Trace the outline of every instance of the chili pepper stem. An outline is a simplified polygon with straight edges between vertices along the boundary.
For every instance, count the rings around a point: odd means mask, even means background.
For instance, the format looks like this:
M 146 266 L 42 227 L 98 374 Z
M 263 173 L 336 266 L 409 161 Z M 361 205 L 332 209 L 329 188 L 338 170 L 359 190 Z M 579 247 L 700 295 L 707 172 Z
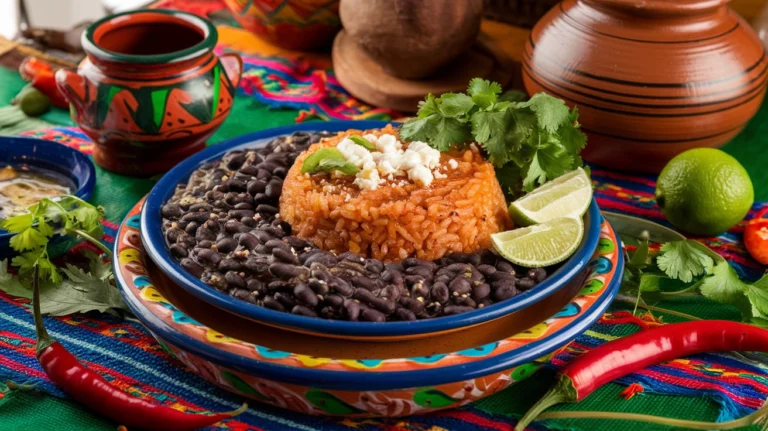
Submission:
M 48 333 L 43 323 L 40 303 L 39 268 L 35 266 L 33 277 L 33 316 L 35 324 L 37 338 L 36 345 L 36 350 L 38 355 L 45 349 L 55 342 Z
M 578 395 L 574 387 L 571 379 L 563 375 L 559 375 L 555 384 L 541 399 L 528 410 L 515 427 L 515 431 L 522 431 L 545 410 L 554 405 L 562 403 L 578 401 Z
M 768 413 L 768 403 L 765 403 L 760 409 L 744 417 L 730 421 L 724 422 L 716 422 L 696 421 L 670 418 L 639 414 L 590 411 L 572 412 L 554 412 L 544 413 L 539 416 L 539 419 L 593 419 L 616 420 L 624 420 L 651 423 L 697 430 L 727 430 L 744 427 L 757 424 L 765 420 Z

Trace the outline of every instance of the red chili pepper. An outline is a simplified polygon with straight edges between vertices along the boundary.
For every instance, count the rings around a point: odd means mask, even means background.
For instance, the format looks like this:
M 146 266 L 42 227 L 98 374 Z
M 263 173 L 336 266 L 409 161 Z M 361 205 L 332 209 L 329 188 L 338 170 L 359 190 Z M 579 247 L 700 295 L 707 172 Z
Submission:
M 569 362 L 559 373 L 555 386 L 527 412 L 516 426 L 515 431 L 521 431 L 541 413 L 548 408 L 558 403 L 579 401 L 606 383 L 647 367 L 681 357 L 709 352 L 744 351 L 768 352 L 768 330 L 745 324 L 729 321 L 714 321 L 708 320 L 671 324 L 645 330 L 601 345 Z
M 42 71 L 32 78 L 31 84 L 38 90 L 47 96 L 52 104 L 57 107 L 66 109 L 69 108 L 69 103 L 63 95 L 58 89 L 53 72 L 51 71 Z
M 51 65 L 43 60 L 42 60 L 32 56 L 25 58 L 22 62 L 19 67 L 19 72 L 22 78 L 27 81 L 32 81 L 34 77 L 44 71 L 53 72 Z
M 85 406 L 125 426 L 155 431 L 190 431 L 209 426 L 244 412 L 247 408 L 246 404 L 236 411 L 209 415 L 184 413 L 166 406 L 153 404 L 130 395 L 111 385 L 102 377 L 84 366 L 58 342 L 51 338 L 43 325 L 39 302 L 39 281 L 36 269 L 34 278 L 33 309 L 37 335 L 37 358 L 43 369 L 52 381 L 56 384 L 67 394 Z
M 754 259 L 764 265 L 768 265 L 768 221 L 765 217 L 768 212 L 768 206 L 761 211 L 752 219 L 748 222 L 744 232 L 744 242 L 747 250 Z

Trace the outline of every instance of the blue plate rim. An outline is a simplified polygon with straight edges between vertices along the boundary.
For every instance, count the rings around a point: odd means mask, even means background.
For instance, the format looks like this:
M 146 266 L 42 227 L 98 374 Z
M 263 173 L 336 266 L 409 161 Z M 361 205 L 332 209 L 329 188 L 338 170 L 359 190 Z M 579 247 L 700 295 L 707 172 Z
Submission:
M 7 142 L 12 145 L 14 141 L 23 141 L 18 145 L 25 147 L 33 143 L 37 145 L 49 146 L 54 151 L 59 151 L 72 153 L 77 160 L 77 163 L 86 167 L 87 174 L 81 184 L 80 179 L 72 176 L 69 178 L 75 178 L 78 188 L 74 195 L 84 200 L 88 200 L 91 196 L 95 187 L 96 179 L 96 173 L 94 164 L 87 155 L 77 150 L 62 144 L 52 141 L 45 140 L 32 137 L 14 136 L 0 136 L 0 145 L 4 145 Z M 0 242 L 8 239 L 14 235 L 4 230 L 0 229 Z M 34 165 L 35 157 L 30 157 L 27 164 Z M 8 163 L 4 159 L 3 163 Z M 55 160 L 50 162 L 55 164 Z
M 187 180 L 192 171 L 205 162 L 218 159 L 225 153 L 237 147 L 300 131 L 341 131 L 354 128 L 359 129 L 380 128 L 396 122 L 374 121 L 335 121 L 306 123 L 269 129 L 240 136 L 208 148 L 186 159 L 163 176 L 148 194 L 141 212 L 141 238 L 145 251 L 165 274 L 188 292 L 204 301 L 245 318 L 265 323 L 317 333 L 365 338 L 378 337 L 391 337 L 448 331 L 489 321 L 526 307 L 551 295 L 584 269 L 596 249 L 600 234 L 601 215 L 594 198 L 588 210 L 589 224 L 585 227 L 588 233 L 575 253 L 559 268 L 544 281 L 530 290 L 507 300 L 484 308 L 452 316 L 408 322 L 391 322 L 381 323 L 337 321 L 301 316 L 268 309 L 236 299 L 207 285 L 187 272 L 171 256 L 162 233 L 161 207 L 170 197 L 178 184 Z
M 600 318 L 610 305 L 618 292 L 624 267 L 624 256 L 617 246 L 618 257 L 614 275 L 596 304 L 587 312 L 578 317 L 569 325 L 541 340 L 530 343 L 524 347 L 478 361 L 429 369 L 420 369 L 409 371 L 376 372 L 364 371 L 333 371 L 308 368 L 299 368 L 247 358 L 219 350 L 187 335 L 179 333 L 141 305 L 134 295 L 127 294 L 126 283 L 122 273 L 115 268 L 116 281 L 121 295 L 131 310 L 145 327 L 156 337 L 206 360 L 231 369 L 271 380 L 321 389 L 338 390 L 392 390 L 417 387 L 428 387 L 486 376 L 532 362 L 554 351 L 570 342 L 583 333 Z M 121 236 L 126 222 L 122 222 L 116 238 Z M 116 241 L 113 252 L 117 254 L 119 245 Z

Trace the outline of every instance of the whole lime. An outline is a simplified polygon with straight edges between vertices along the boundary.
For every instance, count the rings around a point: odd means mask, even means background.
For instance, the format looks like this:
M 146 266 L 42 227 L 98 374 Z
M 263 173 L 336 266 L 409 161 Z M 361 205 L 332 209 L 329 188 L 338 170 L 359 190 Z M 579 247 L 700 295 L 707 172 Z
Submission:
M 37 117 L 47 112 L 50 108 L 50 101 L 47 96 L 35 88 L 31 87 L 32 88 L 25 88 L 20 94 L 20 98 L 19 105 L 24 114 L 31 117 Z
M 700 148 L 686 151 L 673 158 L 662 171 L 657 181 L 655 194 L 657 203 L 668 221 L 676 227 L 686 232 L 698 235 L 715 236 L 727 230 L 742 220 L 752 206 L 754 199 L 754 191 L 750 177 L 742 165 L 734 158 L 721 150 L 708 148 Z

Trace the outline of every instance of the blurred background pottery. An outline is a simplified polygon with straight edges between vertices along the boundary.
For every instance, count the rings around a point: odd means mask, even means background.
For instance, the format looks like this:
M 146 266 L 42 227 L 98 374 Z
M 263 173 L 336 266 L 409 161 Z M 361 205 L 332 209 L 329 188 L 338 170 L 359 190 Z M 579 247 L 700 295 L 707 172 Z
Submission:
M 224 0 L 236 21 L 244 28 L 273 44 L 283 48 L 297 50 L 312 50 L 326 48 L 330 45 L 334 37 L 341 27 L 339 16 L 339 0 Z
M 59 70 L 56 75 L 57 84 L 70 103 L 73 118 L 95 143 L 94 161 L 107 170 L 130 175 L 152 175 L 164 172 L 183 159 L 205 147 L 205 142 L 229 114 L 235 90 L 242 71 L 242 62 L 238 54 L 213 55 L 213 49 L 217 40 L 217 31 L 211 23 L 194 15 L 176 11 L 156 10 L 140 10 L 107 17 L 93 24 L 83 33 L 82 44 L 87 55 L 77 70 Z
M 433 75 L 437 70 L 466 50 L 473 44 L 478 34 L 483 10 L 483 0 L 342 0 L 340 10 L 340 15 L 345 31 L 350 38 L 389 74 L 399 78 L 418 79 Z
M 744 20 L 726 6 L 727 0 L 684 0 L 673 2 L 658 0 L 639 2 L 628 0 L 565 0 L 546 14 L 534 28 L 525 48 L 522 79 L 529 94 L 543 91 L 566 100 L 569 105 L 578 105 L 583 129 L 589 136 L 589 144 L 583 155 L 587 161 L 617 169 L 656 173 L 676 154 L 693 147 L 720 147 L 740 132 L 759 107 L 764 97 L 768 64 L 763 46 L 755 33 Z

